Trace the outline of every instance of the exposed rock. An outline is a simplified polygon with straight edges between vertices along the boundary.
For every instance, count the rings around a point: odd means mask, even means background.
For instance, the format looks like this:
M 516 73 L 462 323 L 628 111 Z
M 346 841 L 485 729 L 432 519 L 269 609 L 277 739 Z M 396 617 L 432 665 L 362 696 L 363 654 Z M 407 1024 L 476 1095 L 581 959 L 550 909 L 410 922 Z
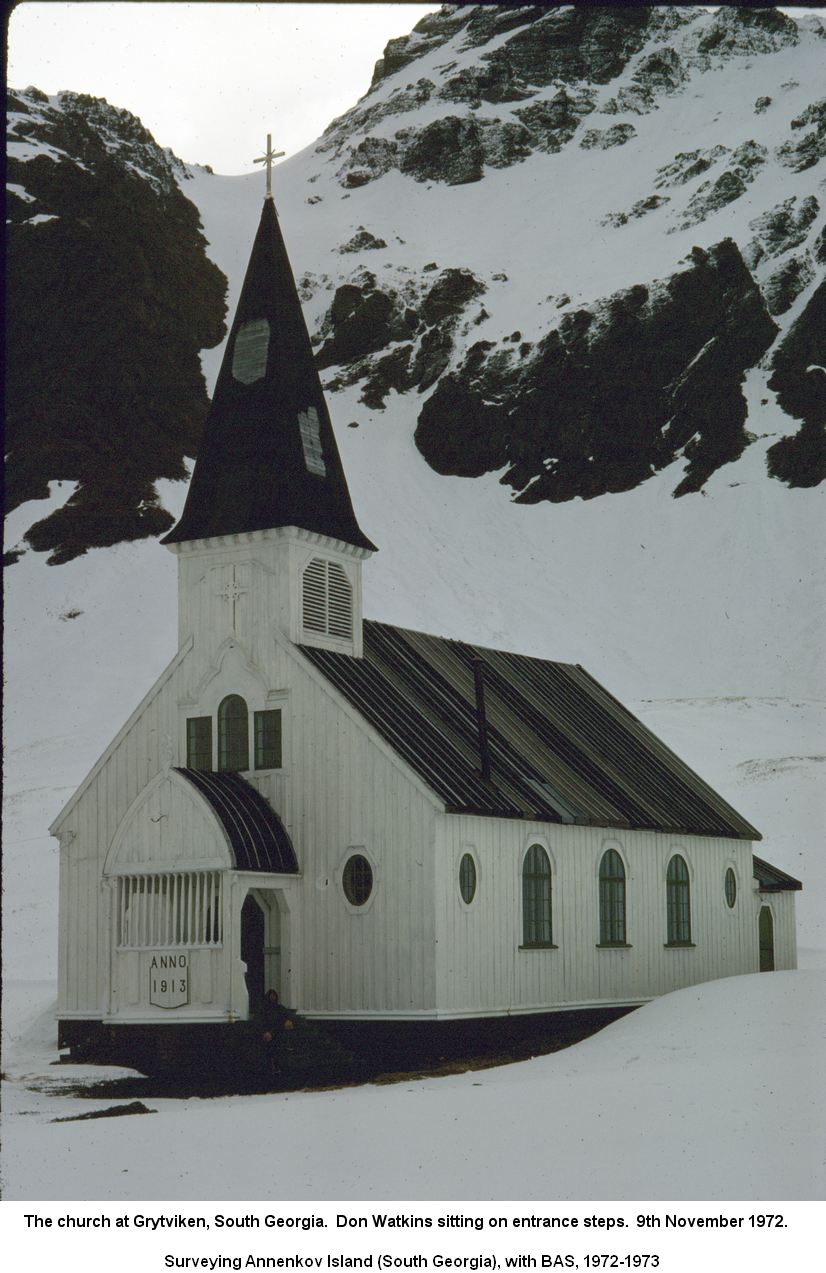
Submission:
M 492 120 L 469 119 L 451 115 L 435 121 L 418 131 L 408 130 L 396 134 L 404 149 L 400 165 L 401 171 L 420 181 L 437 180 L 450 185 L 464 184 L 480 180 L 484 163 L 496 167 L 507 167 L 531 153 L 531 135 L 523 125 Z
M 765 280 L 762 289 L 770 315 L 778 315 L 785 313 L 797 298 L 812 281 L 815 275 L 814 265 L 807 252 L 794 256 L 790 256 Z
M 763 9 L 740 6 L 732 7 L 720 6 L 711 23 L 689 33 L 684 42 L 685 49 L 693 51 L 696 62 L 703 67 L 737 56 L 748 56 L 757 53 L 772 53 L 784 47 L 797 44 L 799 40 L 797 25 L 793 19 L 774 8 Z
M 346 188 L 354 188 L 368 183 L 398 165 L 398 145 L 390 139 L 366 137 L 354 147 L 348 147 L 348 156 L 336 175 L 340 183 Z
M 755 100 L 754 107 L 755 113 L 760 114 L 764 113 L 772 103 L 772 98 L 769 96 L 760 96 Z
M 628 213 L 621 212 L 608 214 L 601 220 L 601 224 L 617 227 L 627 224 L 629 219 L 637 219 L 670 202 L 670 196 L 651 195 L 643 199 L 637 201 L 631 208 Z
M 826 281 L 817 289 L 781 344 L 773 359 L 773 374 L 767 385 L 775 391 L 778 403 L 784 411 L 802 422 L 798 434 L 782 439 L 768 450 L 767 459 L 769 473 L 794 487 L 813 487 L 826 479 L 826 346 Z
M 733 151 L 727 168 L 714 182 L 705 182 L 700 185 L 687 204 L 684 216 L 679 228 L 686 229 L 704 220 L 711 214 L 742 196 L 747 186 L 754 178 L 757 169 L 766 162 L 766 148 L 753 141 L 748 141 Z
M 663 46 L 642 60 L 631 77 L 631 83 L 621 87 L 617 94 L 606 102 L 601 109 L 606 114 L 629 113 L 644 114 L 653 109 L 659 96 L 677 91 L 687 79 L 687 72 L 679 55 L 674 48 Z
M 813 250 L 814 259 L 819 264 L 826 265 L 826 224 L 821 229 L 814 243 Z
M 33 525 L 26 538 L 53 563 L 67 561 L 90 548 L 163 533 L 175 520 L 161 507 L 154 485 L 158 478 L 184 479 L 186 458 L 195 456 L 208 403 L 199 352 L 217 344 L 223 336 L 225 278 L 207 256 L 197 209 L 178 188 L 188 171 L 174 155 L 158 147 L 139 119 L 102 101 L 74 93 L 60 93 L 56 105 L 36 91 L 10 97 L 8 180 L 26 193 L 11 207 L 7 241 L 7 302 L 16 319 L 6 330 L 6 508 L 48 495 L 48 482 L 63 479 L 79 484 L 66 505 Z
M 503 357 L 502 350 L 470 353 L 457 371 L 444 375 L 420 413 L 415 441 L 436 471 L 471 476 L 505 467 L 503 481 L 519 492 L 519 502 L 556 501 L 630 489 L 683 453 L 689 466 L 675 494 L 699 489 L 713 470 L 738 456 L 748 441 L 744 428 L 746 407 L 741 388 L 743 374 L 772 342 L 776 329 L 734 244 L 729 239 L 707 252 L 695 249 L 686 267 L 664 283 L 629 289 L 591 307 L 571 312 L 519 363 Z
M 388 247 L 386 241 L 375 236 L 363 226 L 359 226 L 354 235 L 336 250 L 341 254 L 353 253 L 365 250 L 375 250 Z
M 707 150 L 695 150 L 676 154 L 672 162 L 658 169 L 655 184 L 658 188 L 684 184 L 705 172 L 721 159 L 724 155 L 731 153 L 729 149 L 721 144 Z
M 795 172 L 802 172 L 815 164 L 826 155 L 826 98 L 808 107 L 800 116 L 791 121 L 791 128 L 797 130 L 814 125 L 798 139 L 791 139 L 781 145 L 776 152 L 779 161 Z
M 529 106 L 516 109 L 513 114 L 525 125 L 531 135 L 534 147 L 550 153 L 557 152 L 569 141 L 578 127 L 583 116 L 594 110 L 594 96 L 593 92 L 583 91 L 574 94 L 562 88 L 551 99 L 534 102 Z
M 485 292 L 485 286 L 469 269 L 444 269 L 430 289 L 422 302 L 420 313 L 423 320 L 428 326 L 457 318 L 471 300 Z
M 798 208 L 798 196 L 792 196 L 749 222 L 749 228 L 755 232 L 743 254 L 747 264 L 753 269 L 764 257 L 776 257 L 802 244 L 807 238 L 810 228 L 820 209 L 818 200 L 812 195 L 801 200 Z
M 501 59 L 496 62 L 477 67 L 467 68 L 447 81 L 437 94 L 441 99 L 454 102 L 466 102 L 472 106 L 479 105 L 483 101 L 494 103 L 503 103 L 522 100 L 530 95 L 530 91 L 517 75 L 509 61 Z
M 589 149 L 595 148 L 604 150 L 618 145 L 622 145 L 636 135 L 636 131 L 632 124 L 621 123 L 604 130 L 591 129 L 586 131 L 579 143 L 582 148 Z

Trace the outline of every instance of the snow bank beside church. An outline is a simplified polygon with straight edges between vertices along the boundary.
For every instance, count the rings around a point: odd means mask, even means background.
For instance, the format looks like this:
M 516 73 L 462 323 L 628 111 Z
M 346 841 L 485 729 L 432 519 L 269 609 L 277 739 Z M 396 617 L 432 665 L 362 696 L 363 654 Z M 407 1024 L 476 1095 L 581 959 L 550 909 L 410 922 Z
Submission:
M 3 1175 L 6 1199 L 344 1200 L 675 1199 L 744 1200 L 818 1199 L 826 1184 L 823 1157 L 826 1098 L 820 1078 L 826 1063 L 826 981 L 820 972 L 788 972 L 731 978 L 685 989 L 659 999 L 571 1049 L 519 1064 L 451 1077 L 330 1091 L 182 1101 L 147 1100 L 152 1116 L 60 1123 L 48 1121 L 106 1104 L 28 1091 L 15 1081 L 5 1097 Z M 13 1074 L 31 1073 L 39 1068 L 37 1016 L 32 1012 L 29 1062 L 25 1029 L 14 1050 Z

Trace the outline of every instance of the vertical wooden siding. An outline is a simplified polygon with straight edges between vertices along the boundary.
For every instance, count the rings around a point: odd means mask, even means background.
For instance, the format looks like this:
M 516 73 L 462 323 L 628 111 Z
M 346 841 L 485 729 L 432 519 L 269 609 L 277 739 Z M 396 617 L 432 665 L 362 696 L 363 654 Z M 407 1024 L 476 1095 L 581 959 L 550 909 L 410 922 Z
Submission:
M 627 831 L 614 834 L 607 830 L 454 816 L 445 818 L 445 851 L 440 854 L 439 961 L 440 1010 L 445 1013 L 527 1011 L 580 1004 L 637 1002 L 695 982 L 756 970 L 755 918 L 751 897 L 751 844 L 734 840 Z M 521 865 L 524 854 L 531 843 L 542 843 L 551 858 L 553 878 L 553 949 L 522 949 Z M 627 949 L 599 949 L 598 876 L 599 860 L 607 847 L 617 849 L 625 865 Z M 691 947 L 667 948 L 665 875 L 669 859 L 677 851 L 686 859 L 691 877 Z M 479 878 L 475 902 L 467 908 L 459 896 L 458 867 L 462 853 L 472 844 L 477 855 Z M 723 885 L 725 870 L 731 864 L 738 877 L 738 901 L 733 911 L 726 906 Z

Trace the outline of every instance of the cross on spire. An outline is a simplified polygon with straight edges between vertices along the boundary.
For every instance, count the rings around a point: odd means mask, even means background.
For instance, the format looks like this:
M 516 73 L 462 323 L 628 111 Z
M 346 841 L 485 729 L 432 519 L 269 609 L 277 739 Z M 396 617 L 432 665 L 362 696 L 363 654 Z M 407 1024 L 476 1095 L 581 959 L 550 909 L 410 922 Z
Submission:
M 266 197 L 272 199 L 272 188 L 271 184 L 272 164 L 273 160 L 284 156 L 285 152 L 273 152 L 271 135 L 267 134 L 267 140 L 266 153 L 261 157 L 255 159 L 253 163 L 263 163 L 266 167 Z

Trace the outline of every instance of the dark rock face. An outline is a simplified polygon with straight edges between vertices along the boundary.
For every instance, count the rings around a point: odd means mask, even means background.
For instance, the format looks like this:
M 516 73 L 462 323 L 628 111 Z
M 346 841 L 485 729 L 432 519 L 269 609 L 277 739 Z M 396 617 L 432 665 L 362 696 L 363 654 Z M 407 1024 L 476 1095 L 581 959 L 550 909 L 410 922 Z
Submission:
M 811 226 L 819 212 L 820 206 L 815 196 L 808 196 L 799 202 L 796 196 L 791 197 L 749 222 L 749 228 L 755 233 L 744 252 L 744 258 L 752 270 L 764 258 L 779 256 L 801 245 L 806 240 Z
M 410 282 L 404 287 L 377 288 L 375 275 L 365 270 L 337 290 L 332 304 L 322 322 L 320 331 L 324 342 L 315 359 L 320 369 L 337 365 L 346 367 L 329 387 L 334 388 L 363 381 L 362 402 L 375 409 L 382 409 L 386 395 L 392 390 L 404 392 L 417 387 L 420 392 L 432 386 L 447 367 L 453 354 L 455 329 L 471 302 L 483 294 L 486 287 L 467 269 L 447 269 L 439 272 L 428 286 Z M 399 342 L 405 342 L 377 359 L 370 356 Z
M 605 130 L 587 130 L 582 137 L 579 144 L 583 149 L 600 149 L 604 150 L 615 146 L 624 144 L 636 135 L 636 131 L 633 125 L 625 123 L 615 125 Z
M 52 149 L 25 161 L 9 156 L 8 179 L 16 188 L 9 200 L 7 295 L 15 320 L 7 329 L 7 508 L 47 496 L 51 479 L 80 484 L 66 506 L 33 526 L 26 538 L 39 551 L 51 551 L 50 563 L 65 561 L 93 547 L 159 534 L 174 521 L 159 505 L 154 484 L 158 478 L 185 478 L 184 457 L 195 456 L 208 401 L 198 351 L 216 345 L 223 336 L 225 279 L 206 255 L 197 209 L 179 190 L 175 176 L 185 170 L 175 157 L 159 148 L 137 119 L 96 99 L 64 92 L 56 107 L 37 92 L 11 96 L 12 141 L 25 141 Z
M 472 347 L 460 369 L 443 377 L 420 413 L 415 442 L 437 472 L 471 476 L 506 467 L 502 481 L 518 492 L 517 502 L 560 501 L 632 488 L 683 454 L 689 465 L 674 494 L 698 490 L 719 466 L 736 458 L 746 445 L 746 404 L 740 387 L 744 372 L 769 347 L 777 330 L 735 245 L 728 239 L 706 253 L 695 248 L 686 267 L 664 283 L 630 288 L 590 308 L 568 313 L 524 360 L 515 359 L 513 350 Z
M 713 182 L 709 181 L 702 183 L 689 201 L 680 229 L 688 228 L 704 220 L 711 214 L 742 196 L 760 168 L 766 161 L 766 148 L 753 141 L 747 141 L 733 152 L 725 171 Z
M 763 293 L 769 313 L 773 315 L 780 315 L 786 312 L 797 298 L 814 279 L 815 269 L 809 254 L 804 252 L 787 258 L 768 278 L 762 286 Z
M 535 148 L 549 153 L 558 152 L 571 138 L 585 115 L 593 111 L 594 94 L 587 91 L 571 93 L 562 88 L 551 99 L 533 103 L 526 107 L 516 109 L 514 113 L 525 126 L 530 134 Z
M 791 121 L 791 130 L 804 130 L 800 136 L 791 138 L 777 149 L 777 157 L 794 172 L 801 172 L 811 167 L 826 155 L 826 98 L 808 107 L 800 116 Z
M 338 250 L 341 254 L 355 253 L 365 250 L 376 250 L 386 248 L 387 244 L 385 240 L 375 236 L 363 226 L 359 226 L 354 235 L 345 243 L 340 246 Z
M 767 456 L 769 472 L 789 485 L 797 487 L 813 487 L 826 479 L 826 355 L 826 281 L 814 293 L 804 311 L 793 325 L 774 356 L 772 376 L 768 383 L 777 396 L 778 403 L 785 412 L 801 421 L 801 426 L 795 435 L 784 438 L 769 449 Z

